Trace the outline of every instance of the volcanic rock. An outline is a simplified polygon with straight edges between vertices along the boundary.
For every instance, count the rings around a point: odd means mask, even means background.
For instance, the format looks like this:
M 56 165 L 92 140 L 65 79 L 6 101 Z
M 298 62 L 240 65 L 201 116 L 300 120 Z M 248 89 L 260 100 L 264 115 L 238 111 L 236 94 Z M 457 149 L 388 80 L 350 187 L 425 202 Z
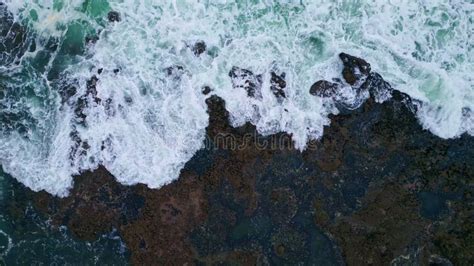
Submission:
M 354 85 L 363 78 L 369 75 L 371 71 L 371 67 L 369 63 L 368 63 L 363 59 L 344 53 L 340 53 L 339 56 L 342 61 L 344 66 L 342 74 L 347 83 L 351 85 Z
M 56 198 L 44 193 L 33 194 L 34 206 L 50 219 L 54 226 L 67 225 L 77 238 L 91 240 L 115 227 L 131 252 L 131 263 L 136 264 L 299 264 L 322 265 L 387 265 L 409 257 L 408 264 L 425 265 L 439 257 L 445 263 L 459 265 L 472 265 L 474 261 L 472 242 L 474 232 L 471 221 L 472 216 L 474 168 L 471 161 L 474 156 L 474 138 L 466 135 L 457 139 L 447 140 L 436 137 L 421 127 L 409 106 L 410 96 L 392 89 L 392 97 L 382 102 L 377 101 L 375 93 L 361 106 L 348 114 L 331 116 L 331 125 L 325 128 L 323 139 L 311 141 L 305 151 L 301 152 L 290 145 L 259 145 L 292 137 L 282 133 L 262 137 L 250 123 L 234 129 L 229 123 L 229 114 L 222 99 L 214 95 L 207 99 L 209 118 L 206 134 L 211 142 L 220 134 L 229 134 L 242 149 L 232 149 L 219 143 L 196 153 L 183 169 L 178 180 L 159 189 L 150 189 L 143 185 L 122 186 L 104 167 L 75 176 L 75 185 L 67 198 Z M 257 77 L 248 71 L 235 68 L 230 77 L 249 79 Z M 373 80 L 366 84 L 368 90 L 378 82 L 385 84 L 380 80 Z M 439 197 L 435 199 L 423 197 L 426 193 Z M 449 194 L 449 201 L 437 195 Z M 256 141 L 248 142 L 249 135 Z M 444 204 L 431 204 L 436 201 Z
M 193 45 L 192 50 L 196 56 L 198 56 L 205 52 L 207 47 L 206 48 L 206 43 L 203 41 L 198 41 Z
M 271 72 L 271 77 L 270 84 L 271 82 L 270 88 L 274 95 L 278 98 L 286 98 L 286 95 L 284 89 L 286 88 L 285 73 L 280 74 L 282 75 L 278 75 L 274 72 Z
M 107 16 L 107 17 L 110 23 L 111 22 L 120 22 L 121 20 L 121 18 L 120 13 L 119 13 L 116 11 L 110 11 Z
M 312 85 L 309 91 L 311 95 L 322 97 L 330 97 L 334 96 L 339 88 L 339 86 L 337 83 L 333 83 L 325 80 L 319 80 Z
M 240 88 L 244 89 L 249 97 L 257 98 L 261 98 L 262 75 L 255 75 L 252 71 L 234 66 L 229 73 L 229 77 L 231 78 L 232 82 L 234 88 Z

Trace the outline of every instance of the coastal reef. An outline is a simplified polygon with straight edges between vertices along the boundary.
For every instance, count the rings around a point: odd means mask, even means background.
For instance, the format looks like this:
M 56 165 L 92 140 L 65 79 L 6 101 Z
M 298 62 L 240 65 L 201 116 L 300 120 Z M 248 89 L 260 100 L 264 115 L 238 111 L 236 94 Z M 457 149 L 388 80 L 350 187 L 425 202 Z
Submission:
M 321 265 L 474 265 L 474 138 L 466 135 L 453 139 L 442 139 L 423 129 L 417 120 L 416 111 L 420 103 L 392 87 L 362 59 L 342 53 L 340 57 L 343 65 L 342 79 L 316 82 L 308 91 L 316 97 L 333 98 L 340 113 L 332 116 L 322 138 L 310 142 L 304 151 L 296 150 L 289 135 L 283 133 L 267 136 L 259 135 L 254 126 L 248 123 L 238 128 L 231 127 L 224 101 L 206 89 L 209 118 L 205 148 L 199 150 L 183 169 L 179 179 L 159 189 L 150 189 L 144 185 L 123 186 L 103 167 L 76 176 L 69 196 L 62 198 L 52 196 L 45 192 L 26 192 L 34 208 L 55 227 L 66 226 L 78 240 L 90 241 L 115 229 L 130 252 L 130 262 L 135 265 L 147 264 L 170 265 L 220 265 L 224 264 L 247 265 L 290 264 Z M 338 91 L 344 87 L 355 91 L 363 102 L 357 106 L 347 106 Z M 283 98 L 284 76 L 273 76 L 276 95 Z M 244 87 L 251 96 L 260 79 L 255 78 Z M 252 75 L 236 67 L 230 73 L 231 78 L 237 75 Z M 218 141 L 220 136 L 228 136 L 234 145 Z

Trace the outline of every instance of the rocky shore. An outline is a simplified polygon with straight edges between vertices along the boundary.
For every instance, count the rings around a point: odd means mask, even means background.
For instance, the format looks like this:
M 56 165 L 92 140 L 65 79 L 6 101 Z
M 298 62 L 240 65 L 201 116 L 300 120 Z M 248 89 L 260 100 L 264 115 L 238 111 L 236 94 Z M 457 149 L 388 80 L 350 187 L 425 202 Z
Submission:
M 421 127 L 414 114 L 418 104 L 402 93 L 395 90 L 363 60 L 341 53 L 344 80 L 317 81 L 308 93 L 323 97 L 333 97 L 342 113 L 332 116 L 322 139 L 310 143 L 303 153 L 295 149 L 290 142 L 279 141 L 292 138 L 282 133 L 264 137 L 259 135 L 250 123 L 236 129 L 229 125 L 225 102 L 216 96 L 208 97 L 209 125 L 207 129 L 207 140 L 212 142 L 219 135 L 230 135 L 242 149 L 230 149 L 222 143 L 214 143 L 196 153 L 182 171 L 179 180 L 154 191 L 143 185 L 123 186 L 103 167 L 76 177 L 74 187 L 67 198 L 57 198 L 45 193 L 27 192 L 34 208 L 58 227 L 65 225 L 79 240 L 93 240 L 104 233 L 116 230 L 130 251 L 131 264 L 241 264 L 380 265 L 472 265 L 474 261 L 474 214 L 473 210 L 474 174 L 474 138 L 466 135 L 452 140 L 440 139 Z M 364 102 L 356 108 L 345 105 L 344 98 L 338 94 L 339 88 L 349 83 Z M 285 85 L 274 90 L 283 98 Z M 276 146 L 259 144 L 263 143 L 281 143 Z M 249 134 L 255 141 L 248 142 Z

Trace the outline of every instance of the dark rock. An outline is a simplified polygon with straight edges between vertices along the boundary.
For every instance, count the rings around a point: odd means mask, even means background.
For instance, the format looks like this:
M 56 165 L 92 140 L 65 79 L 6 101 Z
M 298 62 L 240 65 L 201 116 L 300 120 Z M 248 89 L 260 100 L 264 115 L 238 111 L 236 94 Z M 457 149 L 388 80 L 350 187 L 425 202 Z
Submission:
M 276 188 L 271 190 L 270 195 L 265 195 L 270 199 L 270 203 L 268 207 L 273 223 L 278 224 L 284 224 L 290 223 L 295 216 L 298 210 L 298 199 L 294 192 L 289 188 Z
M 453 266 L 453 263 L 449 261 L 449 260 L 438 255 L 434 254 L 435 255 L 430 256 L 429 263 L 430 266 Z
M 208 95 L 212 90 L 209 86 L 205 86 L 202 88 L 202 92 L 204 95 Z
M 36 51 L 37 47 L 36 42 L 31 42 L 31 44 L 28 50 L 31 54 L 32 53 Z
M 330 97 L 334 96 L 339 88 L 338 84 L 323 80 L 319 80 L 312 85 L 309 91 L 311 95 L 313 95 L 321 97 Z
M 308 256 L 308 254 L 302 254 L 301 250 L 305 250 L 306 240 L 304 235 L 300 232 L 291 228 L 284 230 L 275 233 L 272 237 L 272 244 L 275 254 L 282 259 L 282 261 L 289 263 L 294 262 L 301 262 L 301 257 L 305 255 Z
M 348 68 L 344 66 L 342 74 L 346 82 L 351 85 L 355 85 L 356 81 L 357 83 L 358 78 L 355 73 Z
M 113 70 L 114 75 L 115 74 L 118 74 L 120 71 L 121 70 L 117 68 Z
M 416 113 L 421 105 L 422 105 L 422 102 L 418 100 L 414 99 L 413 99 L 407 94 L 399 91 L 395 89 L 394 88 L 391 92 L 392 99 L 395 101 L 403 103 L 412 113 Z
M 362 74 L 367 75 L 371 72 L 371 68 L 370 64 L 363 59 L 344 53 L 340 53 L 339 56 L 343 63 L 345 67 L 348 67 L 352 69 L 358 68 L 361 73 Z
M 98 103 L 102 100 L 101 99 L 97 97 L 97 89 L 96 87 L 99 80 L 97 77 L 98 76 L 93 75 L 90 80 L 87 81 L 86 88 L 87 88 L 86 92 L 87 94 L 92 96 L 95 102 Z
M 52 53 L 57 51 L 59 47 L 59 39 L 54 38 L 50 38 L 46 44 L 45 49 L 46 47 L 47 51 Z
M 206 103 L 208 107 L 207 111 L 209 115 L 209 125 L 206 130 L 208 135 L 212 140 L 217 135 L 221 133 L 225 133 L 230 131 L 230 127 L 228 124 L 229 114 L 225 107 L 225 103 L 223 99 L 214 95 L 213 95 L 207 99 L 206 98 Z
M 153 190 L 140 185 L 130 187 L 117 184 L 110 174 L 101 169 L 77 177 L 70 197 L 56 200 L 56 211 L 52 211 L 54 223 L 67 224 L 79 238 L 90 239 L 116 225 L 132 254 L 132 262 L 138 264 L 158 262 L 165 264 L 179 260 L 179 264 L 196 261 L 204 262 L 267 261 L 277 264 L 294 262 L 318 265 L 337 264 L 364 264 L 385 265 L 404 254 L 411 245 L 425 247 L 417 260 L 427 263 L 431 254 L 439 254 L 456 263 L 470 262 L 469 250 L 458 247 L 455 243 L 469 243 L 463 237 L 471 229 L 461 221 L 468 221 L 468 212 L 464 209 L 473 198 L 454 199 L 459 209 L 451 209 L 459 218 L 437 217 L 444 220 L 442 228 L 420 215 L 420 202 L 411 184 L 416 181 L 410 179 L 420 171 L 437 178 L 419 177 L 420 186 L 430 187 L 434 185 L 422 185 L 422 179 L 438 182 L 452 176 L 451 182 L 462 183 L 474 178 L 474 171 L 470 164 L 442 173 L 451 168 L 449 156 L 458 153 L 452 162 L 461 164 L 472 152 L 461 156 L 462 147 L 473 147 L 474 142 L 472 138 L 449 141 L 440 139 L 423 130 L 413 115 L 399 100 L 408 97 L 400 93 L 393 99 L 380 104 L 374 102 L 368 103 L 355 112 L 341 116 L 334 116 L 322 139 L 302 154 L 295 150 L 262 148 L 250 143 L 245 149 L 228 150 L 226 157 L 219 151 L 203 150 L 211 165 L 199 174 L 186 167 L 178 180 L 158 190 Z M 209 117 L 208 135 L 212 140 L 217 134 L 232 133 L 237 141 L 245 141 L 244 135 L 256 129 L 247 126 L 237 129 L 230 127 L 224 101 L 216 96 L 207 98 Z M 248 258 L 231 255 L 243 249 L 256 254 Z M 453 153 L 443 152 L 443 145 L 457 151 Z M 93 221 L 91 214 L 108 213 Z M 335 242 L 340 247 L 344 260 L 340 258 Z M 458 231 L 449 234 L 452 225 Z M 42 199 L 44 206 L 53 205 Z M 314 245 L 324 247 L 314 251 Z M 62 220 L 67 212 L 70 219 Z
M 222 135 L 230 135 L 238 148 L 218 145 L 199 151 L 183 169 L 178 180 L 159 189 L 150 189 L 143 185 L 121 186 L 104 167 L 75 176 L 75 184 L 68 197 L 59 199 L 44 193 L 34 194 L 35 206 L 50 219 L 53 226 L 67 225 L 78 238 L 91 240 L 115 227 L 131 252 L 131 264 L 226 264 L 377 265 L 388 265 L 400 258 L 410 257 L 410 264 L 423 265 L 451 262 L 455 265 L 473 265 L 474 259 L 472 215 L 474 168 L 469 162 L 474 156 L 474 138 L 466 135 L 457 139 L 447 140 L 434 136 L 422 128 L 405 102 L 411 101 L 410 96 L 392 89 L 392 99 L 377 103 L 374 95 L 357 109 L 342 115 L 330 116 L 331 124 L 327 127 L 321 140 L 311 142 L 303 153 L 288 145 L 269 145 L 290 136 L 280 133 L 264 137 L 255 132 L 255 127 L 249 124 L 234 129 L 229 123 L 229 114 L 222 99 L 214 95 L 207 98 L 209 124 L 205 131 L 210 142 Z M 423 217 L 420 196 L 424 191 L 440 191 L 453 196 L 431 220 Z M 377 86 L 389 86 L 374 74 L 362 90 L 375 90 Z M 245 80 L 256 78 L 252 71 L 236 70 L 229 76 Z M 71 138 L 78 143 L 78 153 L 88 149 L 74 133 Z M 193 164 L 207 165 L 199 170 Z M 263 139 L 268 145 L 261 145 Z
M 6 6 L 2 5 L 1 7 L 0 5 L 0 21 L 2 22 L 0 25 L 1 25 L 0 30 L 0 36 L 5 37 L 8 33 L 9 30 L 11 26 L 14 22 L 14 20 L 13 16 L 9 11 Z
M 139 244 L 139 248 L 144 251 L 144 249 L 145 251 L 147 247 L 146 242 L 146 241 L 142 239 L 143 240 L 140 240 Z
M 344 64 L 343 77 L 350 84 L 355 86 L 352 87 L 356 95 L 356 100 L 348 102 L 345 98 L 338 93 L 341 88 L 341 80 L 337 78 L 332 79 L 337 83 L 322 80 L 318 81 L 311 86 L 310 90 L 310 94 L 321 97 L 332 97 L 335 101 L 336 106 L 342 114 L 348 114 L 352 112 L 360 106 L 366 100 L 368 95 L 370 96 L 369 102 L 373 101 L 381 103 L 390 99 L 404 104 L 411 112 L 416 113 L 418 109 L 422 104 L 421 102 L 410 98 L 408 95 L 392 88 L 390 84 L 382 78 L 382 76 L 375 72 L 371 72 L 370 64 L 364 60 L 344 53 L 339 55 Z
M 116 109 L 112 98 L 107 98 L 105 101 L 104 105 L 105 113 L 110 117 L 115 116 L 116 113 Z
M 241 88 L 245 89 L 249 97 L 257 98 L 261 98 L 262 75 L 255 75 L 252 71 L 234 66 L 229 73 L 229 77 L 232 79 L 232 83 L 234 88 Z
M 77 129 L 74 129 L 70 132 L 69 137 L 72 140 L 73 144 L 69 153 L 69 158 L 71 161 L 74 160 L 75 157 L 77 152 L 81 145 L 81 140 L 78 134 Z
M 97 89 L 96 87 L 99 80 L 95 74 L 86 82 L 86 93 L 77 98 L 76 103 L 71 103 L 74 107 L 75 119 L 78 124 L 85 125 L 85 120 L 87 116 L 85 113 L 85 109 L 89 107 L 91 103 L 90 99 L 97 104 L 101 102 L 101 99 L 97 95 Z M 74 92 L 75 95 L 78 92 L 74 91 Z M 73 91 L 70 91 L 71 94 Z
M 87 45 L 92 45 L 96 43 L 97 43 L 97 42 L 99 39 L 100 38 L 96 35 L 89 35 L 85 37 L 85 41 Z
M 174 65 L 176 66 L 171 66 L 166 68 L 165 70 L 168 76 L 172 76 L 178 78 L 184 73 L 184 67 L 183 67 L 179 65 Z
M 87 82 L 86 85 L 87 91 L 85 91 L 89 94 L 93 94 L 92 95 L 96 96 L 97 94 L 96 86 L 99 79 L 98 80 L 97 76 L 93 75 Z
M 128 105 L 129 103 L 129 105 L 133 103 L 133 98 L 129 96 L 124 96 L 124 100 Z
M 6 6 L 0 6 L 0 65 L 6 66 L 10 64 L 20 64 L 20 59 L 28 49 L 30 47 L 30 43 L 33 43 L 31 38 L 29 38 L 27 28 L 16 22 L 12 14 L 8 11 Z
M 87 103 L 87 97 L 84 95 L 80 97 L 79 98 L 75 104 L 74 109 L 75 118 L 76 122 L 80 124 L 84 124 L 85 120 L 87 116 L 84 112 L 88 104 Z
M 192 50 L 197 57 L 206 51 L 206 43 L 203 41 L 197 41 L 192 48 Z
M 389 184 L 376 192 L 370 191 L 365 198 L 364 207 L 350 216 L 341 220 L 335 224 L 335 230 L 338 236 L 344 235 L 349 236 L 339 241 L 343 245 L 344 255 L 347 261 L 356 264 L 363 263 L 361 264 L 385 265 L 390 264 L 396 254 L 400 254 L 406 246 L 409 246 L 423 230 L 427 223 L 412 210 L 417 209 L 419 205 L 414 197 L 399 187 Z M 392 232 L 397 231 L 398 233 L 390 236 L 392 239 L 386 242 L 387 236 L 385 232 Z M 381 243 L 377 245 L 373 245 L 370 243 Z M 405 230 L 398 230 L 401 226 Z M 399 206 L 397 209 L 390 206 Z M 391 216 L 386 214 L 391 212 Z
M 286 98 L 286 95 L 284 89 L 286 88 L 285 73 L 280 74 L 282 75 L 278 75 L 274 72 L 271 72 L 271 77 L 270 84 L 271 82 L 270 88 L 274 95 L 278 98 Z
M 97 72 L 99 75 L 102 74 L 103 70 L 103 68 L 99 68 L 97 71 Z
M 76 95 L 77 91 L 77 90 L 76 86 L 72 85 L 67 85 L 63 87 L 62 87 L 59 93 L 60 93 L 61 99 L 62 104 L 63 104 L 70 101 L 71 98 Z
M 342 74 L 347 83 L 351 85 L 356 85 L 356 83 L 364 77 L 369 75 L 371 71 L 371 65 L 364 60 L 360 58 L 349 55 L 345 53 L 340 53 L 339 56 L 342 61 L 344 65 Z
M 361 85 L 361 89 L 368 90 L 370 93 L 371 97 L 377 101 L 378 102 L 382 102 L 389 99 L 391 97 L 392 91 L 393 90 L 390 84 L 383 79 L 378 73 L 374 72 L 370 73 L 365 82 Z
M 120 13 L 119 13 L 116 11 L 110 11 L 107 16 L 107 17 L 110 23 L 111 22 L 120 22 L 121 20 L 121 18 Z

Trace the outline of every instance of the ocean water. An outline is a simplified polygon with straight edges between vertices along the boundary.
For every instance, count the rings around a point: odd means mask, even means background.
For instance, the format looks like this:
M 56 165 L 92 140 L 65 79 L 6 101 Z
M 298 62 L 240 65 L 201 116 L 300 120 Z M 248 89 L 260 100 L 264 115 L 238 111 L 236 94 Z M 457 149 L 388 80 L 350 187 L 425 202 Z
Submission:
M 208 118 L 202 87 L 207 86 L 225 100 L 234 127 L 250 121 L 264 135 L 283 131 L 291 134 L 297 147 L 304 150 L 307 141 L 322 137 L 324 126 L 329 125 L 328 114 L 339 112 L 324 100 L 309 94 L 309 88 L 316 80 L 340 77 L 342 66 L 337 55 L 344 52 L 365 58 L 392 86 L 423 102 L 417 114 L 420 124 L 441 138 L 455 138 L 464 133 L 474 135 L 474 35 L 474 2 L 470 0 L 313 1 L 263 0 L 230 1 L 224 0 L 170 0 L 1 0 L 0 84 L 0 163 L 5 171 L 33 190 L 43 190 L 64 197 L 73 185 L 72 176 L 102 164 L 123 184 L 145 183 L 152 188 L 158 188 L 178 178 L 181 168 L 203 144 Z M 229 78 L 229 71 L 235 66 L 261 74 L 261 89 L 256 97 L 249 97 L 243 88 L 235 88 L 242 80 Z M 285 99 L 278 99 L 270 90 L 272 72 L 286 75 Z M 205 42 L 207 51 L 197 56 L 191 48 L 198 42 Z M 106 17 L 111 10 L 120 13 L 120 22 L 109 22 Z

